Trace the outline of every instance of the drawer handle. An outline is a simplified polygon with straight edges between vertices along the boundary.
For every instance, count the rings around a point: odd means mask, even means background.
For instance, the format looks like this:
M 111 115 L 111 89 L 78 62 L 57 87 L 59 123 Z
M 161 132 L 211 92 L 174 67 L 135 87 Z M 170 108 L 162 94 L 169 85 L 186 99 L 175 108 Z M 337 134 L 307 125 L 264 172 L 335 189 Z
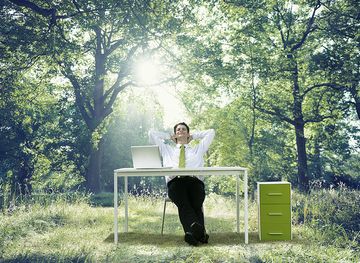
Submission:
M 279 196 L 283 195 L 283 193 L 268 193 L 269 196 Z
M 283 235 L 283 233 L 277 232 L 270 232 L 269 235 Z
M 271 213 L 271 212 L 267 214 L 270 216 L 281 216 L 284 214 L 282 213 Z

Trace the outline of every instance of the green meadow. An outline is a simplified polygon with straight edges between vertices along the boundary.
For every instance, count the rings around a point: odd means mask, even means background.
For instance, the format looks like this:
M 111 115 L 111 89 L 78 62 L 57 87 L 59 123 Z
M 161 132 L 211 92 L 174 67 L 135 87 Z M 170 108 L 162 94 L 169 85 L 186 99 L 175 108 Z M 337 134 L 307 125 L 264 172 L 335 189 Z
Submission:
M 160 235 L 163 204 L 163 198 L 150 196 L 131 196 L 129 200 L 129 233 L 123 233 L 124 207 L 120 202 L 119 210 L 119 245 L 113 243 L 113 207 L 102 205 L 106 198 L 98 199 L 84 195 L 80 195 L 73 199 L 57 198 L 48 202 L 25 200 L 11 211 L 3 211 L 0 217 L 0 262 L 30 262 L 360 262 L 359 241 L 359 220 L 360 216 L 359 199 L 359 191 L 340 189 L 338 190 L 316 190 L 307 196 L 294 192 L 292 198 L 293 241 L 259 242 L 257 230 L 257 206 L 254 200 L 249 203 L 249 223 L 250 233 L 248 245 L 244 244 L 244 237 L 242 219 L 240 233 L 236 233 L 236 212 L 234 198 L 211 194 L 207 196 L 204 206 L 206 225 L 210 238 L 209 243 L 196 247 L 189 246 L 183 240 L 183 232 L 178 219 L 176 206 L 168 204 L 166 212 L 164 234 Z M 108 202 L 112 196 L 108 193 Z

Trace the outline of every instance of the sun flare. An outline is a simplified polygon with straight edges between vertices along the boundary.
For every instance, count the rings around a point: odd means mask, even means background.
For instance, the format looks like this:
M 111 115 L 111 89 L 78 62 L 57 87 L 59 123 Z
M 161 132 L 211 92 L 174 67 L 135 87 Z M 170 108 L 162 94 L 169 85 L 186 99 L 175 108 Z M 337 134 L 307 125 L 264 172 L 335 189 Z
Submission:
M 142 58 L 135 63 L 134 70 L 134 74 L 135 80 L 139 87 L 142 91 L 144 95 L 150 92 L 155 93 L 158 101 L 162 106 L 164 111 L 164 127 L 172 127 L 174 123 L 186 120 L 188 121 L 189 118 L 182 103 L 177 96 L 177 92 L 173 83 L 164 81 L 170 74 L 169 72 L 161 61 L 155 58 Z
M 143 86 L 149 85 L 153 85 L 157 83 L 159 83 L 160 79 L 160 74 L 159 68 L 160 66 L 158 62 L 150 60 L 144 59 L 142 59 L 136 63 L 135 70 L 135 75 L 136 79 L 140 85 L 145 85 Z

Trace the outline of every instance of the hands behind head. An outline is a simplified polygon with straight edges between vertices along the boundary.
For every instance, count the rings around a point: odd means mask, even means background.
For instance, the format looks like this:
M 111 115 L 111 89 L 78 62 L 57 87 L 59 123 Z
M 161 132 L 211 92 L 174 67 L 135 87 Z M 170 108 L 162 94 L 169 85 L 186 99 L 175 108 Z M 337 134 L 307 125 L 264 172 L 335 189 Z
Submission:
M 190 143 L 193 139 L 192 135 L 190 133 L 190 136 L 188 138 L 188 143 Z

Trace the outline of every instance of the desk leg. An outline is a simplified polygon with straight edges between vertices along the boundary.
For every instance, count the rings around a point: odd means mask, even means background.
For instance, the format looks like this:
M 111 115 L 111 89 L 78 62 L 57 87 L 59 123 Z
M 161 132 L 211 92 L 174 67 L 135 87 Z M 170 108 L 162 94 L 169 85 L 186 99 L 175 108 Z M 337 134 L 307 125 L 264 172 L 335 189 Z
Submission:
M 240 211 L 239 206 L 239 175 L 237 175 L 236 180 L 236 211 L 237 227 L 237 233 L 241 232 L 240 231 L 239 222 L 239 215 Z
M 245 237 L 245 244 L 248 244 L 248 177 L 247 170 L 245 170 L 244 173 L 244 219 Z
M 118 179 L 116 173 L 114 173 L 114 243 L 117 244 L 118 242 Z
M 124 232 L 128 232 L 128 177 L 126 176 L 124 176 L 124 190 L 125 188 L 124 194 L 125 210 L 125 217 L 124 228 Z

